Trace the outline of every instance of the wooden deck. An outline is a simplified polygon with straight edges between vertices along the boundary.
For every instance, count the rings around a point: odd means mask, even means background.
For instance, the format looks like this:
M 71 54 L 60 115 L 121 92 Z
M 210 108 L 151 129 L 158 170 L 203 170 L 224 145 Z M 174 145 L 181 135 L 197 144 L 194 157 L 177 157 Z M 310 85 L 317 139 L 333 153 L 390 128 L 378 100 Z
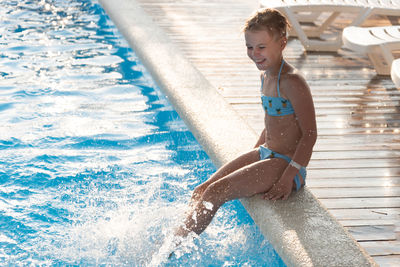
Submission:
M 377 76 L 368 58 L 351 51 L 340 50 L 336 53 L 305 52 L 298 39 L 290 38 L 284 57 L 303 72 L 311 88 L 316 108 L 319 136 L 308 170 L 307 184 L 310 189 L 337 219 L 381 266 L 400 266 L 400 93 L 388 77 Z M 253 63 L 247 58 L 244 42 L 240 29 L 244 21 L 258 6 L 258 1 L 254 0 L 139 0 L 143 8 L 170 37 L 190 60 L 219 91 L 239 114 L 259 133 L 263 128 L 263 112 L 261 108 L 259 96 L 259 74 Z M 390 22 L 381 18 L 375 18 L 368 25 L 386 24 Z

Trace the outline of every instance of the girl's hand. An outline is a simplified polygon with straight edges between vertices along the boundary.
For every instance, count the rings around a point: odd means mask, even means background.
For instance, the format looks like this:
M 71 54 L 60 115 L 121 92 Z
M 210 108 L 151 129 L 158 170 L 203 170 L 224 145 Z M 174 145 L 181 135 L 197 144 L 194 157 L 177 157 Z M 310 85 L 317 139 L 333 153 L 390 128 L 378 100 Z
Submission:
M 292 191 L 293 185 L 293 179 L 287 180 L 289 179 L 282 179 L 281 177 L 281 179 L 277 181 L 277 183 L 273 185 L 273 186 L 268 192 L 264 194 L 263 199 L 270 200 L 281 200 L 279 199 L 285 200 L 289 197 Z

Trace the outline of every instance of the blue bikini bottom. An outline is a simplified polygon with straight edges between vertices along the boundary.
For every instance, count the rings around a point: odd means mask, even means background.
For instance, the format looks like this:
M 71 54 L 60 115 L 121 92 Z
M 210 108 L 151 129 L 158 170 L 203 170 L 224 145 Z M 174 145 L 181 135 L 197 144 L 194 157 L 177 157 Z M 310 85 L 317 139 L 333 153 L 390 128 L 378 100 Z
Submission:
M 280 154 L 269 149 L 263 146 L 260 146 L 259 149 L 260 156 L 260 160 L 262 160 L 270 158 L 281 158 L 285 160 L 289 163 L 291 160 L 291 158 L 287 156 Z M 307 168 L 303 167 L 299 170 L 299 173 L 295 175 L 294 181 L 296 185 L 296 191 L 299 191 L 302 186 L 301 181 L 299 175 L 300 174 L 303 179 L 303 180 L 305 184 L 306 174 L 307 174 L 306 169 Z

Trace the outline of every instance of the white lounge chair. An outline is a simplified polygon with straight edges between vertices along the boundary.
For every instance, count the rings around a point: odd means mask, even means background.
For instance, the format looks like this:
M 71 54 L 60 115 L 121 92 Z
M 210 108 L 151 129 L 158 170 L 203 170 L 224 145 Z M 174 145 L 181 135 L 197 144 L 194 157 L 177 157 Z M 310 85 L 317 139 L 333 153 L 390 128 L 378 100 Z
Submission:
M 322 39 L 322 36 L 333 23 L 338 16 L 344 13 L 349 13 L 353 14 L 350 22 L 347 26 L 359 26 L 372 15 L 379 15 L 400 17 L 400 0 L 261 0 L 260 3 L 262 8 L 274 8 L 279 10 L 285 14 L 292 26 L 292 31 L 290 34 L 298 37 L 306 50 L 311 51 L 337 51 L 342 45 L 341 30 L 331 39 Z M 320 14 L 329 12 L 330 14 L 320 25 L 307 29 L 306 24 L 310 22 L 310 18 L 314 23 L 318 17 L 325 18 Z
M 391 71 L 392 63 L 395 59 L 396 53 L 400 53 L 400 26 L 388 26 L 384 27 L 369 27 L 365 28 L 359 27 L 349 27 L 344 29 L 342 35 L 344 46 L 352 50 L 368 55 L 375 68 L 376 72 L 380 75 L 390 75 Z
M 393 81 L 396 86 L 396 87 L 400 89 L 400 59 L 397 59 L 393 61 L 391 69 L 391 77 Z

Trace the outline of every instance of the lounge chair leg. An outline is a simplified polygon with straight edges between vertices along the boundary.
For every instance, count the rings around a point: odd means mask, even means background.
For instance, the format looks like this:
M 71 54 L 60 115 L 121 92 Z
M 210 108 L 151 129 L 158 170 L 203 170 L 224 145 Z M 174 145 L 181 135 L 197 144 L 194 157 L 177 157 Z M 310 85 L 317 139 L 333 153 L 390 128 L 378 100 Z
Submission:
M 380 46 L 373 49 L 368 54 L 368 56 L 374 66 L 375 69 L 378 75 L 390 75 L 391 65 L 394 59 L 394 58 L 391 52 L 388 48 L 383 45 L 380 45 Z
M 323 31 L 325 31 L 340 14 L 340 12 L 334 12 L 328 17 L 330 18 L 326 19 L 324 23 L 318 28 L 318 31 L 321 35 Z
M 381 53 L 369 53 L 368 56 L 374 67 L 378 75 L 390 75 L 390 67 L 384 59 Z
M 313 28 L 308 30 L 304 30 L 304 31 L 308 37 L 320 38 L 322 33 L 328 28 L 340 13 L 341 12 L 333 12 L 321 25 L 314 27 Z M 320 16 L 320 13 L 319 14 Z
M 362 12 L 359 13 L 359 14 L 349 26 L 358 26 L 362 24 L 371 14 L 372 10 L 371 8 L 364 8 Z

